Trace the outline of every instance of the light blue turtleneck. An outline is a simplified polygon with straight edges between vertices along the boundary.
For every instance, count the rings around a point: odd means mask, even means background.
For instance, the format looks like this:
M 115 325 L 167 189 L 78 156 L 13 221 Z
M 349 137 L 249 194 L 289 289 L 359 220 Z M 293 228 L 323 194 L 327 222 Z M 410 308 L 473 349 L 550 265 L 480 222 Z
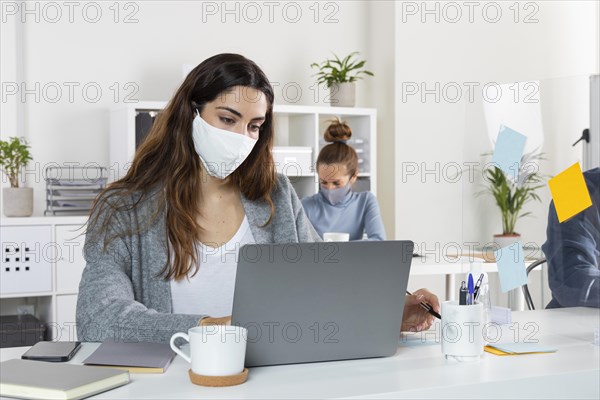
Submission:
M 370 192 L 350 192 L 340 204 L 332 205 L 320 192 L 312 196 L 303 198 L 302 203 L 306 213 L 310 221 L 322 239 L 324 232 L 345 232 L 350 234 L 350 240 L 361 240 L 366 232 L 368 240 L 385 240 L 386 236 L 377 201 L 374 195 Z

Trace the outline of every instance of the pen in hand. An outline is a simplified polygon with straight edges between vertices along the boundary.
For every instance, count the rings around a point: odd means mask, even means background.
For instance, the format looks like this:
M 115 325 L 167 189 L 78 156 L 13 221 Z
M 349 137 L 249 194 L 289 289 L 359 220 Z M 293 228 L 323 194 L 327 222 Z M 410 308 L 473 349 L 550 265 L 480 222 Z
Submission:
M 439 319 L 441 319 L 441 315 L 434 310 L 432 306 L 428 303 L 424 302 L 420 302 L 420 306 L 424 309 L 427 310 L 428 313 Z M 412 292 L 411 294 L 408 290 L 406 292 L 407 294 L 412 296 Z

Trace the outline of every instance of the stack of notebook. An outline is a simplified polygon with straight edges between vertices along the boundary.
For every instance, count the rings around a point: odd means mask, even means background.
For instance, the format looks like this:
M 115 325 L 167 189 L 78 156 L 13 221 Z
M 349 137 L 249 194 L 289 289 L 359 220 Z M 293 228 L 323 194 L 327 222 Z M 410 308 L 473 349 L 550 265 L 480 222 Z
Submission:
M 492 354 L 504 356 L 505 355 L 517 355 L 530 354 L 553 353 L 557 351 L 557 349 L 545 347 L 536 343 L 519 343 L 510 342 L 506 343 L 500 343 L 490 344 L 485 347 L 485 351 Z
M 106 366 L 127 370 L 132 373 L 164 373 L 176 354 L 171 349 L 169 344 L 159 343 L 135 342 L 129 343 L 109 341 L 104 341 L 95 352 L 82 362 L 87 365 Z
M 125 384 L 130 381 L 128 372 L 120 370 L 69 364 L 61 364 L 18 359 L 14 359 L 0 363 L 0 396 L 14 397 L 28 399 L 81 399 Z

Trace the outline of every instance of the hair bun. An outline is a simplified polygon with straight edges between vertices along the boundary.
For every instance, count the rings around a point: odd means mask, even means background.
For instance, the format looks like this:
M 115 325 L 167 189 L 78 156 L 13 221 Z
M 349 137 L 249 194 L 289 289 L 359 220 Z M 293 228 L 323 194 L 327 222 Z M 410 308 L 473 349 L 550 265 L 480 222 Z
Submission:
M 342 121 L 339 118 L 335 118 L 326 129 L 324 133 L 324 140 L 327 142 L 342 142 L 344 143 L 351 138 L 352 134 L 352 130 L 346 123 Z

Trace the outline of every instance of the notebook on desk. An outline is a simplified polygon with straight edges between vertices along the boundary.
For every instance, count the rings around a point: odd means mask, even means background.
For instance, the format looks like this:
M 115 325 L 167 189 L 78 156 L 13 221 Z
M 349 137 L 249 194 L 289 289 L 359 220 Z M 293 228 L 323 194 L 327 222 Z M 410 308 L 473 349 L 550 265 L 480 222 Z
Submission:
M 492 354 L 504 356 L 505 355 L 512 355 L 535 354 L 554 353 L 558 349 L 545 346 L 535 343 L 518 343 L 510 342 L 508 343 L 495 343 L 485 346 L 485 351 Z
M 125 384 L 129 382 L 129 372 L 106 368 L 101 368 L 69 364 L 61 364 L 18 359 L 14 359 L 0 363 L 0 396 L 28 399 L 79 399 L 91 396 Z
M 105 341 L 87 358 L 82 362 L 87 365 L 104 366 L 127 370 L 132 373 L 164 373 L 176 354 L 171 349 L 169 344 L 161 343 L 137 342 L 125 342 Z
M 246 367 L 391 356 L 397 351 L 404 304 L 414 244 L 410 241 L 357 241 L 352 242 L 295 243 L 281 244 L 257 244 L 245 245 L 240 249 L 236 277 L 232 316 L 232 324 L 246 327 L 248 331 L 246 358 Z

